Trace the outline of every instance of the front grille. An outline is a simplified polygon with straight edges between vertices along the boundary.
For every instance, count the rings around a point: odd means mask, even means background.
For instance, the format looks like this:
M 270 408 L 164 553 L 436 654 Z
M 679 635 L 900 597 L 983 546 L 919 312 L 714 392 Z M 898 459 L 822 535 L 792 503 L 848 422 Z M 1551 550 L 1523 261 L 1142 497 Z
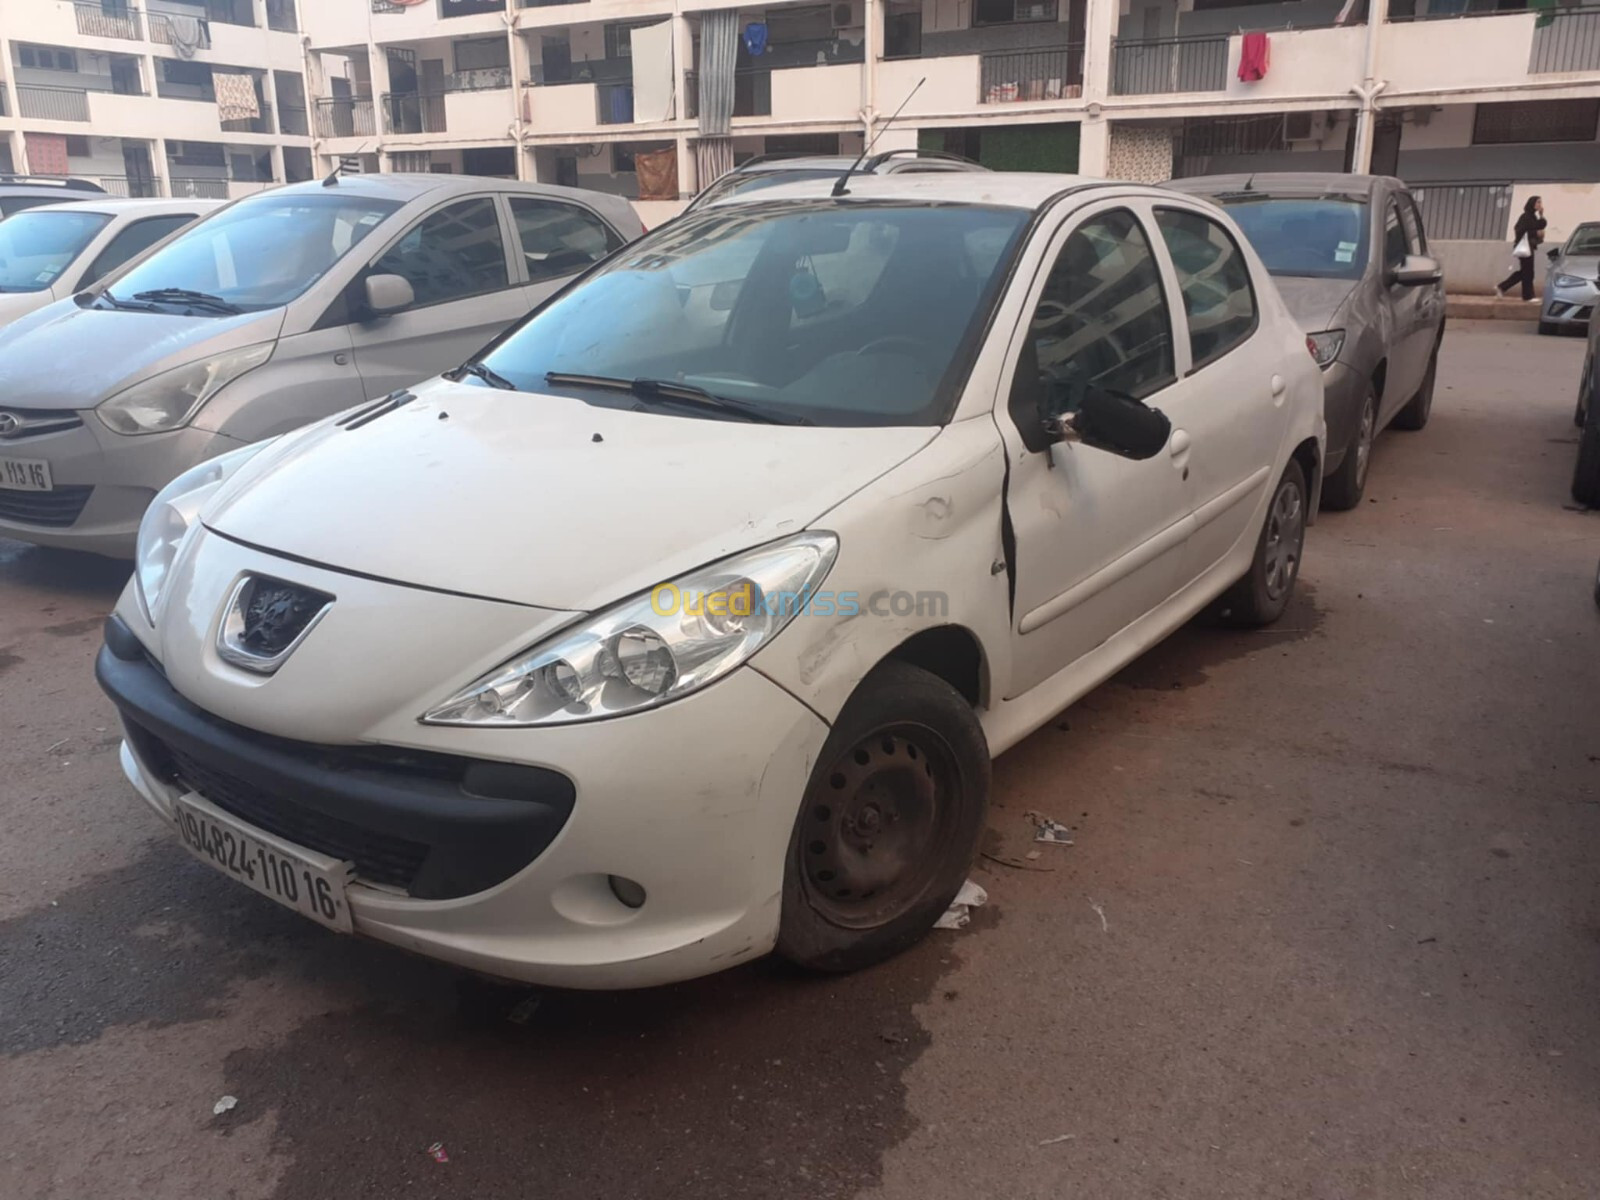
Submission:
M 51 528 L 64 528 L 72 526 L 80 516 L 88 501 L 93 490 L 92 486 L 62 486 L 46 492 L 31 492 L 0 489 L 0 520 Z
M 1592 315 L 1593 309 L 1593 305 L 1588 305 L 1579 308 L 1571 314 L 1572 319 L 1579 320 L 1589 320 Z
M 0 417 L 8 416 L 14 418 L 10 432 L 0 437 L 0 441 L 19 441 L 24 439 L 73 430 L 82 426 L 82 419 L 73 411 L 6 408 L 0 410 Z M 9 422 L 0 421 L 0 425 L 5 425 Z
M 165 747 L 174 779 L 211 803 L 254 826 L 290 842 L 340 860 L 353 860 L 360 878 L 407 889 L 430 850 L 422 843 L 378 833 L 261 790 L 250 782 L 208 767 L 171 746 Z

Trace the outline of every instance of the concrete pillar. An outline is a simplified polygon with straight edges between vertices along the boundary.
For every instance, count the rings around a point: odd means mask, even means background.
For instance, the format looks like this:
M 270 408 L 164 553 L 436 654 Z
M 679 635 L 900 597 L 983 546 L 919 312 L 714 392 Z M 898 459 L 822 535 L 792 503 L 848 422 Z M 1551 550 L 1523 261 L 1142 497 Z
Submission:
M 158 137 L 152 141 L 152 166 L 158 181 L 160 194 L 169 197 L 173 196 L 171 172 L 166 139 Z
M 1088 176 L 1104 177 L 1109 167 L 1110 123 L 1101 106 L 1110 94 L 1110 81 L 1112 42 L 1120 16 L 1119 0 L 1087 0 L 1083 73 L 1083 94 L 1086 101 L 1086 113 L 1080 127 L 1079 173 Z
M 876 79 L 877 65 L 880 59 L 883 18 L 883 10 L 878 0 L 864 0 L 864 15 L 863 60 L 861 82 L 861 111 L 863 122 L 864 145 L 871 145 L 874 135 L 874 129 L 882 114 L 878 112 L 876 93 Z
M 277 143 L 272 146 L 270 151 L 271 159 L 271 169 L 274 181 L 279 185 L 287 182 L 286 168 L 284 158 L 284 148 L 281 143 Z
M 1086 115 L 1080 127 L 1080 142 L 1078 174 L 1094 177 L 1106 177 L 1109 167 L 1109 155 L 1111 124 L 1103 114 Z
M 693 66 L 693 34 L 689 21 L 680 13 L 673 16 L 674 76 L 675 118 L 682 120 L 687 119 L 695 98 L 690 95 L 685 75 Z
M 1370 0 L 1362 82 L 1352 90 L 1361 103 L 1356 115 L 1356 133 L 1353 159 L 1349 170 L 1355 173 L 1365 173 L 1370 170 L 1375 127 L 1378 116 L 1375 99 L 1385 82 L 1376 78 L 1379 60 L 1379 46 L 1387 22 L 1388 0 Z
M 681 133 L 676 137 L 679 178 L 679 197 L 691 197 L 697 194 L 700 189 L 697 173 L 697 162 L 691 146 L 691 136 L 686 133 Z
M 384 152 L 387 130 L 386 126 L 387 110 L 385 99 L 391 88 L 387 50 L 374 43 L 369 44 L 369 67 L 372 83 L 376 137 L 373 151 L 377 153 L 380 173 L 392 173 L 392 168 L 388 155 Z

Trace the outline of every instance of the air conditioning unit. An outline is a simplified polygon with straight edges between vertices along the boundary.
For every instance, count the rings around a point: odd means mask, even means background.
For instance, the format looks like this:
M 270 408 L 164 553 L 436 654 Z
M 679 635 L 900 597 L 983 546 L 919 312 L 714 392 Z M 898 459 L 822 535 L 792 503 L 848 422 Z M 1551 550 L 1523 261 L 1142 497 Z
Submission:
M 1326 132 L 1325 113 L 1310 111 L 1287 112 L 1284 116 L 1284 141 L 1291 144 L 1296 143 L 1322 141 Z

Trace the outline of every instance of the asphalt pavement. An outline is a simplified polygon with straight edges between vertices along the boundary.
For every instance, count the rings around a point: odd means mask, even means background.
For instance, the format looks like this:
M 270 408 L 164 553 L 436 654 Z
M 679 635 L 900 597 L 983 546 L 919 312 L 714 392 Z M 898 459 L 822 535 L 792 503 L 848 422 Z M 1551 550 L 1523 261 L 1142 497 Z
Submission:
M 120 778 L 114 714 L 91 679 L 100 626 L 127 573 L 114 563 L 0 543 L 0 1193 L 6 1200 L 639 1197 L 905 1198 L 1590 1197 L 1600 1193 L 1600 621 L 1593 599 L 1600 516 L 1569 507 L 1573 399 L 1583 346 L 1510 323 L 1451 326 L 1431 425 L 1379 439 L 1366 503 L 1311 530 L 1298 599 L 1278 627 L 1252 634 L 1188 627 L 997 762 L 989 851 L 973 874 L 992 897 L 965 931 L 938 934 L 894 963 L 845 979 L 810 979 L 768 962 L 653 993 L 590 995 L 499 990 L 387 948 L 329 934 L 190 860 Z M 1071 825 L 1076 845 L 1032 848 L 1030 810 Z

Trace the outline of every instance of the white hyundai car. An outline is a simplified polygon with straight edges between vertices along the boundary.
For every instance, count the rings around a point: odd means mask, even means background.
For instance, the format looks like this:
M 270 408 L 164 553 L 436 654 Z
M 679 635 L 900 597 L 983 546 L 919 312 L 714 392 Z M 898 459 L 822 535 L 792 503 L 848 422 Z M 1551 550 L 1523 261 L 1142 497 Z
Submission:
M 1209 605 L 1240 623 L 1272 622 L 1288 604 L 1322 471 L 1322 384 L 1304 337 L 1236 226 L 1207 202 L 1148 187 L 1042 175 L 949 173 L 799 182 L 706 206 L 618 252 L 564 289 L 457 372 L 192 469 L 159 495 L 140 531 L 135 575 L 109 623 L 97 675 L 123 715 L 126 775 L 194 855 L 310 919 L 504 978 L 591 988 L 664 984 L 777 953 L 811 968 L 849 971 L 907 948 L 930 928 L 963 883 L 984 828 L 991 759 Z

